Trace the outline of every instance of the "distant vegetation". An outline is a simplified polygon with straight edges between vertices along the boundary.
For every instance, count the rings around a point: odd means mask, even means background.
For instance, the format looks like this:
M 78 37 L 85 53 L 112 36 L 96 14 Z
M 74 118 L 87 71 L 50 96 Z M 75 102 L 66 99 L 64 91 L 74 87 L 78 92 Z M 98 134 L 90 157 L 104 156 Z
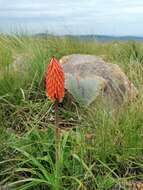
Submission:
M 139 41 L 143 42 L 143 37 L 133 36 L 115 36 L 101 35 L 79 35 L 78 37 L 81 39 L 92 40 L 93 40 L 93 39 L 98 41 L 100 42 L 104 42 L 119 41 Z
M 141 36 L 117 36 L 101 35 L 92 35 L 88 34 L 90 35 L 65 35 L 60 37 L 62 37 L 75 38 L 73 39 L 85 40 L 90 41 L 94 40 L 100 42 L 109 42 L 113 41 L 111 42 L 116 41 L 134 41 L 143 42 L 143 37 Z M 41 37 L 45 37 L 49 36 L 49 34 L 43 33 L 38 33 L 40 34 L 36 34 L 36 36 Z
M 143 181 L 143 43 L 139 42 L 122 42 L 116 41 L 105 43 L 99 43 L 95 41 L 88 40 L 84 41 L 69 37 L 65 37 L 61 38 L 49 36 L 45 37 L 32 37 L 20 36 L 10 37 L 0 36 L 0 137 L 1 141 L 0 146 L 0 185 L 4 187 L 8 186 L 15 190 L 60 190 L 107 190 L 117 185 L 132 181 Z M 44 76 L 48 63 L 53 55 L 59 59 L 63 56 L 74 53 L 78 53 L 91 54 L 103 57 L 107 61 L 118 64 L 125 72 L 129 78 L 139 90 L 138 98 L 134 102 L 126 103 L 120 106 L 120 110 L 116 116 L 112 116 L 104 107 L 97 103 L 87 108 L 80 106 L 75 103 L 70 109 L 62 103 L 60 109 L 61 127 L 64 128 L 61 143 L 62 150 L 61 151 L 62 158 L 61 163 L 61 173 L 57 173 L 55 165 L 55 146 L 53 116 L 53 105 L 47 98 L 45 94 Z

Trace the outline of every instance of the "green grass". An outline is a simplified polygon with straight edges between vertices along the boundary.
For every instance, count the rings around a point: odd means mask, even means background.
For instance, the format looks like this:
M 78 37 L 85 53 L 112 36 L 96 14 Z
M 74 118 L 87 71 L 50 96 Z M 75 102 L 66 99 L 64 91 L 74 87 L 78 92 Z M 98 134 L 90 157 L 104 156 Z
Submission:
M 143 44 L 136 42 L 117 42 L 105 43 L 76 41 L 75 39 L 69 38 L 60 39 L 55 37 L 42 38 L 24 37 L 20 36 L 10 37 L 1 36 L 0 39 L 0 141 L 0 186 L 9 186 L 13 189 L 18 190 L 48 190 L 107 190 L 116 185 L 130 181 L 143 180 L 143 84 Z M 57 172 L 55 160 L 55 143 L 54 126 L 51 121 L 53 117 L 53 104 L 45 97 L 44 76 L 48 63 L 53 55 L 59 59 L 63 56 L 74 53 L 91 54 L 101 56 L 106 60 L 120 65 L 131 81 L 135 84 L 139 91 L 139 95 L 136 101 L 121 105 L 118 115 L 114 116 L 104 107 L 97 103 L 89 108 L 81 107 L 75 104 L 70 109 L 63 105 L 60 106 L 60 116 L 65 123 L 74 124 L 73 130 L 63 130 L 61 142 L 61 160 L 59 164 L 60 169 L 60 173 Z M 24 60 L 17 68 L 12 66 L 15 59 Z

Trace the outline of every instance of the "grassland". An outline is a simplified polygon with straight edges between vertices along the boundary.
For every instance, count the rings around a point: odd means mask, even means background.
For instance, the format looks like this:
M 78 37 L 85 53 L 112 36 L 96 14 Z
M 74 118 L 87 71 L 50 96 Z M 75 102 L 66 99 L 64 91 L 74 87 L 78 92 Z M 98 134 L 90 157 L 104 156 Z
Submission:
M 143 44 L 138 42 L 119 42 L 103 43 L 78 41 L 71 38 L 64 38 L 60 39 L 51 36 L 46 38 L 19 36 L 12 37 L 0 36 L 0 183 L 1 187 L 8 187 L 15 190 L 80 190 L 107 190 L 112 188 L 113 186 L 122 184 L 131 181 L 143 181 Z M 53 104 L 49 101 L 45 95 L 44 78 L 45 71 L 50 60 L 53 55 L 59 59 L 64 55 L 72 54 L 77 53 L 91 54 L 101 56 L 108 61 L 118 64 L 125 72 L 129 78 L 139 90 L 139 94 L 136 101 L 122 104 L 118 113 L 115 118 L 103 107 L 97 104 L 89 108 L 82 107 L 76 104 L 69 109 L 63 103 L 60 107 L 60 116 L 63 122 L 62 127 L 68 128 L 74 125 L 74 129 L 62 130 L 60 172 L 57 171 L 55 160 L 55 140 L 53 118 Z

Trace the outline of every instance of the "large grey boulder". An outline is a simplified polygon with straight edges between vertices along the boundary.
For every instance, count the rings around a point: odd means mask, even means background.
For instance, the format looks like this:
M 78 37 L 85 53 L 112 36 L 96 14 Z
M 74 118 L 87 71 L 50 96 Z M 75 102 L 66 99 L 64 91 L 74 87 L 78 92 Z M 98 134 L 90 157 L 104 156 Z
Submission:
M 128 80 L 128 78 L 118 65 L 110 63 L 105 62 L 102 58 L 92 55 L 73 54 L 73 55 L 64 56 L 64 57 L 60 59 L 60 62 L 64 70 L 65 74 L 65 87 L 67 90 L 76 100 L 81 102 L 87 105 L 91 104 L 96 98 L 102 95 L 102 96 L 106 101 L 110 101 L 115 102 L 119 104 L 119 103 L 123 102 L 124 99 L 128 99 L 130 100 L 134 99 L 137 95 L 137 90 L 133 84 Z

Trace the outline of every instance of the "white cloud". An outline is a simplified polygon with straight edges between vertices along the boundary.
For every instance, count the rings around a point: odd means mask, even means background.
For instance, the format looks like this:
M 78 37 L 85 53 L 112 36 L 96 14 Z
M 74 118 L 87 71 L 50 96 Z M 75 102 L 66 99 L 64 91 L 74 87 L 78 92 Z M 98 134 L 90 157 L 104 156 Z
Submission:
M 136 14 L 143 14 L 143 5 L 141 6 L 128 7 L 127 6 L 124 10 L 125 13 Z
M 77 0 L 79 1 L 74 0 L 70 1 L 71 0 L 0 0 L 0 28 L 8 28 L 12 25 L 16 25 L 21 24 L 30 28 L 34 28 L 34 32 L 35 31 L 47 30 L 48 27 L 52 28 L 54 25 L 54 31 L 58 30 L 66 33 L 68 27 L 71 33 L 77 30 L 77 33 L 88 33 L 88 29 L 92 33 L 118 34 L 132 34 L 143 35 L 143 29 L 142 25 L 143 19 L 143 0 Z M 41 23 L 42 27 L 38 27 Z

